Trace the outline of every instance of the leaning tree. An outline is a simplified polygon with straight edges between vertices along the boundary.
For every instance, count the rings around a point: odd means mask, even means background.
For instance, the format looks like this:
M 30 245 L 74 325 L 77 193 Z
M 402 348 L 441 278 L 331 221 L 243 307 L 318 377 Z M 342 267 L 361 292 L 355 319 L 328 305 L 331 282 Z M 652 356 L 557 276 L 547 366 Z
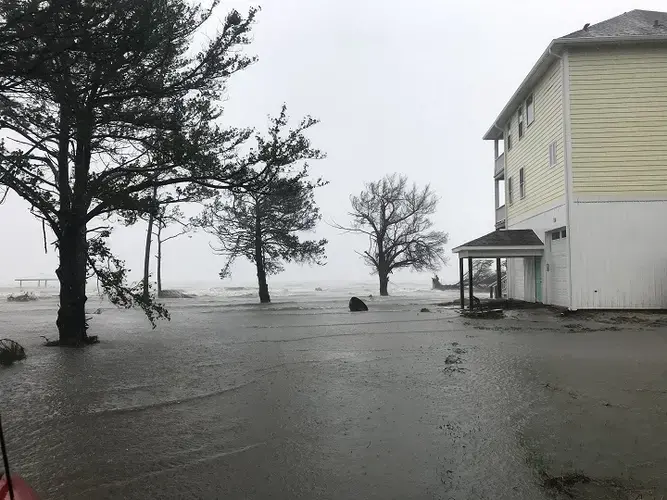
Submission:
M 363 252 L 357 252 L 379 277 L 380 295 L 384 296 L 388 295 L 389 274 L 398 269 L 410 269 L 418 271 L 436 270 L 446 263 L 445 246 L 448 240 L 448 234 L 434 229 L 430 218 L 436 211 L 438 198 L 428 185 L 420 190 L 414 183 L 409 187 L 407 177 L 391 174 L 378 181 L 365 184 L 365 188 L 359 195 L 350 197 L 352 209 L 349 215 L 352 220 L 350 227 L 334 224 L 334 227 L 350 232 L 366 235 L 369 241 L 368 249 Z
M 248 43 L 255 10 L 244 17 L 234 10 L 228 14 L 216 33 L 194 43 L 206 23 L 213 20 L 217 0 L 208 8 L 193 6 L 186 0 L 50 0 L 0 0 L 0 117 L 0 131 L 5 138 L 0 144 L 0 186 L 6 186 L 29 204 L 32 212 L 49 226 L 55 235 L 59 258 L 60 304 L 57 323 L 61 345 L 80 345 L 88 340 L 85 313 L 86 279 L 95 273 L 111 302 L 124 307 L 141 306 L 152 321 L 169 315 L 160 305 L 143 296 L 140 287 L 126 285 L 126 269 L 107 247 L 110 226 L 96 223 L 119 212 L 150 211 L 152 187 L 197 185 L 216 190 L 242 185 L 247 181 L 247 164 L 233 158 L 233 150 L 249 136 L 249 130 L 224 129 L 216 122 L 222 112 L 214 102 L 221 98 L 227 78 L 253 61 L 240 50 Z
M 228 257 L 220 275 L 221 279 L 229 276 L 233 262 L 239 257 L 247 259 L 256 266 L 260 303 L 270 303 L 270 298 L 267 276 L 281 272 L 285 262 L 324 264 L 326 239 L 314 240 L 303 239 L 302 234 L 313 230 L 322 217 L 314 198 L 314 190 L 327 184 L 320 179 L 309 179 L 307 160 L 320 159 L 325 155 L 312 147 L 304 132 L 318 122 L 314 119 L 306 116 L 295 129 L 289 130 L 286 109 L 284 105 L 279 116 L 272 119 L 268 137 L 256 136 L 257 143 L 253 155 L 253 162 L 259 170 L 257 182 L 249 189 L 235 189 L 217 197 L 208 204 L 200 216 L 194 219 L 194 224 L 215 236 L 219 244 L 213 248 L 217 253 Z

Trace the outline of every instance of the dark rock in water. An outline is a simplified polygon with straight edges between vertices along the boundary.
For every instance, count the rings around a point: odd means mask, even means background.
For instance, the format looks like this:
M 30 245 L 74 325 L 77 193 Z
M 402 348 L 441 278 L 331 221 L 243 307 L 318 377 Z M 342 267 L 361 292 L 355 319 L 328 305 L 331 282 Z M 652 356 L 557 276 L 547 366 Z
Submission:
M 25 351 L 23 347 L 15 341 L 8 339 L 0 339 L 0 365 L 7 366 L 11 365 L 16 361 L 24 360 L 26 357 Z
M 316 291 L 320 292 L 324 290 L 320 287 L 316 287 L 315 290 Z
M 427 308 L 425 307 L 421 309 L 420 312 L 425 313 L 432 312 Z
M 349 307 L 350 311 L 355 312 L 364 311 L 368 311 L 368 307 L 367 306 L 362 300 L 357 297 L 352 297 L 349 302 Z

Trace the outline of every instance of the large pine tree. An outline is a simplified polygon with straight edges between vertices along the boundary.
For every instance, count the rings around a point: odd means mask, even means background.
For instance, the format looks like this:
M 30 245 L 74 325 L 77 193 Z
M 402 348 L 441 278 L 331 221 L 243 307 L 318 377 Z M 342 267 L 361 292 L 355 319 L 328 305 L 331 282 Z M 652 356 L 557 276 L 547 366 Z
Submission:
M 255 164 L 260 168 L 262 184 L 257 190 L 238 189 L 217 197 L 208 205 L 195 224 L 216 236 L 218 241 L 217 252 L 228 258 L 220 274 L 221 278 L 229 277 L 232 263 L 239 257 L 246 258 L 256 266 L 260 303 L 269 303 L 270 299 L 267 277 L 282 271 L 285 262 L 324 264 L 326 239 L 314 240 L 302 239 L 303 233 L 313 231 L 322 217 L 314 198 L 314 190 L 327 183 L 319 179 L 309 179 L 306 160 L 323 158 L 323 154 L 318 150 L 312 148 L 304 132 L 318 122 L 308 116 L 293 130 L 287 130 L 288 120 L 284 105 L 278 118 L 272 119 L 268 137 L 257 136 Z
M 0 145 L 0 182 L 28 202 L 33 213 L 47 224 L 55 234 L 59 258 L 60 302 L 57 323 L 61 345 L 81 345 L 88 340 L 85 317 L 86 279 L 91 271 L 96 274 L 112 302 L 127 307 L 137 304 L 145 309 L 151 321 L 168 313 L 142 295 L 141 289 L 125 285 L 125 268 L 106 246 L 109 229 L 95 230 L 91 221 L 121 212 L 149 211 L 152 186 L 195 184 L 213 189 L 236 187 L 246 182 L 248 170 L 242 161 L 225 162 L 234 148 L 248 137 L 249 131 L 221 128 L 215 123 L 221 112 L 216 105 L 228 77 L 253 62 L 240 49 L 246 44 L 255 13 L 252 9 L 245 18 L 233 10 L 214 34 L 209 35 L 199 51 L 193 41 L 207 23 L 208 33 L 215 30 L 212 14 L 217 2 L 207 8 L 193 6 L 185 0 L 0 0 L 0 133 L 7 138 Z

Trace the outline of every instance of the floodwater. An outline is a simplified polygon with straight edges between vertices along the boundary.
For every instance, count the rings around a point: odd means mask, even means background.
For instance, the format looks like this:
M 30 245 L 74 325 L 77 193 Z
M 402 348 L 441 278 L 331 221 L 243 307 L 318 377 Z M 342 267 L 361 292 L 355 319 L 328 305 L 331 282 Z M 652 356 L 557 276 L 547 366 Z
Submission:
M 21 342 L 28 350 L 28 360 L 0 371 L 1 408 L 13 471 L 23 474 L 46 499 L 361 499 L 545 499 L 565 492 L 542 487 L 546 478 L 579 471 L 591 479 L 570 487 L 575 498 L 660 498 L 667 490 L 667 391 L 666 336 L 664 324 L 613 320 L 604 323 L 557 318 L 546 312 L 518 313 L 504 320 L 463 320 L 454 311 L 429 305 L 431 313 L 418 312 L 429 301 L 372 300 L 370 313 L 349 313 L 343 300 L 324 310 L 295 304 L 224 306 L 213 300 L 171 300 L 172 321 L 152 330 L 138 311 L 121 311 L 104 304 L 102 314 L 93 316 L 91 333 L 100 335 L 102 344 L 81 350 L 41 347 L 40 334 L 54 331 L 55 299 L 22 304 L 1 304 L 0 333 Z

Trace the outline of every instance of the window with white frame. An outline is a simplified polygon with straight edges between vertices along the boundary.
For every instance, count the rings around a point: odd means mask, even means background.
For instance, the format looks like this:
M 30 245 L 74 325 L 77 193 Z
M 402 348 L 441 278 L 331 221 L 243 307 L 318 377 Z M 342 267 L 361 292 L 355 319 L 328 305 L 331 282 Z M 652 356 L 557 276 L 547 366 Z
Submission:
M 520 168 L 519 173 L 519 182 L 520 198 L 524 198 L 525 196 L 525 181 L 524 168 Z
M 557 240 L 564 239 L 567 237 L 567 232 L 566 228 L 562 228 L 562 229 L 551 232 L 551 240 L 553 241 Z
M 534 102 L 534 98 L 533 94 L 530 94 L 526 100 L 526 115 L 527 125 L 529 126 L 534 122 L 535 116 Z
M 523 137 L 524 133 L 524 129 L 523 110 L 523 106 L 519 106 L 518 113 L 517 111 L 518 129 L 518 134 L 520 140 Z
M 553 141 L 549 146 L 549 167 L 553 167 L 556 165 L 557 161 L 557 141 Z

